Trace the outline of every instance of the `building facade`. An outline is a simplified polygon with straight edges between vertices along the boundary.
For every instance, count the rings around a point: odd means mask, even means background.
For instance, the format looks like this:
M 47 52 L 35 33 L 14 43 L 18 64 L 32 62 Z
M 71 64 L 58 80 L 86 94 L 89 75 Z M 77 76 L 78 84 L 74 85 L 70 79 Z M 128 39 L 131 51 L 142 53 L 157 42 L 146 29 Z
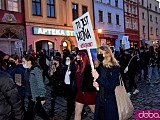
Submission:
M 125 34 L 124 33 L 124 17 L 123 4 L 123 0 L 94 0 L 94 5 L 95 23 L 95 33 L 97 37 L 95 38 L 97 39 L 99 43 L 97 44 L 102 45 L 116 46 L 115 47 L 118 52 L 120 44 L 120 40 L 122 40 L 122 38 Z
M 130 37 L 129 38 L 129 39 L 131 47 L 139 47 L 140 45 L 139 27 L 139 8 L 138 10 L 139 6 L 137 5 L 139 5 L 138 1 L 140 0 L 124 0 L 124 12 L 125 28 L 125 35 Z
M 93 11 L 92 0 L 83 1 L 75 0 L 29 0 L 25 0 L 25 11 L 26 23 L 27 43 L 27 50 L 32 50 L 39 51 L 42 49 L 46 49 L 47 51 L 52 48 L 56 50 L 61 52 L 62 50 L 66 49 L 70 50 L 77 46 L 77 44 L 72 25 L 72 21 L 77 18 L 79 17 L 86 12 L 89 11 L 91 17 L 92 23 L 93 21 Z
M 142 44 L 146 43 L 150 44 L 155 43 L 160 40 L 160 35 L 159 37 L 160 31 L 160 24 L 159 19 L 160 21 L 160 15 L 159 2 L 155 0 L 139 0 L 139 18 L 140 26 L 139 24 L 140 31 L 139 29 L 140 35 L 140 39 Z
M 10 55 L 15 53 L 21 56 L 22 54 L 23 49 L 26 42 L 25 32 L 24 21 L 24 11 L 23 0 L 0 0 L 0 50 Z

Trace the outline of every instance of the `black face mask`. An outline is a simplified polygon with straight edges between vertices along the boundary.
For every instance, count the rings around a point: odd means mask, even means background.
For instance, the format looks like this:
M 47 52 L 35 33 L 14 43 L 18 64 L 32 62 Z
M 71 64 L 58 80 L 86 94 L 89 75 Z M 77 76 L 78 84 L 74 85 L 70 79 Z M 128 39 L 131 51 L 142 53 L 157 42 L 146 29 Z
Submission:
M 9 62 L 9 66 L 13 67 L 16 66 L 15 62 Z
M 103 54 L 97 54 L 97 58 L 101 63 L 104 59 Z

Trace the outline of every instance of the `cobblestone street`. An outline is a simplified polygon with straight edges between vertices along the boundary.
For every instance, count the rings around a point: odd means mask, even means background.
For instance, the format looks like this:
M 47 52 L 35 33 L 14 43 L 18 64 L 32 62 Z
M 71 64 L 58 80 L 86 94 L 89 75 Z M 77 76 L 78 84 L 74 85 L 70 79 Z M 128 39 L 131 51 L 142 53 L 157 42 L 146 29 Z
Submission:
M 155 109 L 159 109 L 160 111 L 160 84 L 155 84 L 155 86 L 153 87 L 145 84 L 147 83 L 143 80 L 141 81 L 137 81 L 138 88 L 140 92 L 136 95 L 132 95 L 131 98 L 132 102 L 134 106 L 134 110 L 144 110 Z M 66 100 L 64 98 L 58 97 L 56 101 L 55 115 L 54 120 L 65 120 L 66 110 Z M 46 86 L 47 92 L 47 99 L 45 105 L 44 105 L 47 112 L 50 108 L 50 91 L 51 91 L 50 87 Z M 88 114 L 83 120 L 93 120 L 93 112 L 92 114 L 88 107 L 89 106 L 85 107 Z M 35 120 L 42 120 L 37 115 Z M 128 120 L 134 120 L 134 116 L 131 116 L 133 117 Z M 73 120 L 73 116 L 74 116 L 73 114 L 72 119 Z

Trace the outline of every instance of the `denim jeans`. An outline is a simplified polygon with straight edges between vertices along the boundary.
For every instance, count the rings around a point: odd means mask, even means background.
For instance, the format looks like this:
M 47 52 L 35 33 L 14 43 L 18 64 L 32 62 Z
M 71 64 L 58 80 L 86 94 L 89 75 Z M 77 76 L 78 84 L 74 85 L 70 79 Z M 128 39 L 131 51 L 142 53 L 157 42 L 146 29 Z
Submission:
M 148 79 L 149 79 L 152 81 L 149 82 L 154 83 L 154 80 L 158 80 L 159 79 L 158 68 L 157 66 L 149 66 L 148 71 Z M 152 74 L 156 75 L 155 76 L 155 79 L 152 80 L 151 79 L 152 78 Z

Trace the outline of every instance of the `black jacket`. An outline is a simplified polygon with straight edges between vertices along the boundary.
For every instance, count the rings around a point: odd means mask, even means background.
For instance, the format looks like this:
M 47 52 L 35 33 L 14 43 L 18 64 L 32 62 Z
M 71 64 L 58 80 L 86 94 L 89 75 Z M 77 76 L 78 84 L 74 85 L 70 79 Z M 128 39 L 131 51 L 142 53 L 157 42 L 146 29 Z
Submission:
M 23 120 L 24 118 L 24 111 L 23 111 L 21 102 L 20 97 L 18 93 L 18 91 L 15 84 L 14 84 L 13 80 L 7 73 L 0 71 L 0 120 Z

